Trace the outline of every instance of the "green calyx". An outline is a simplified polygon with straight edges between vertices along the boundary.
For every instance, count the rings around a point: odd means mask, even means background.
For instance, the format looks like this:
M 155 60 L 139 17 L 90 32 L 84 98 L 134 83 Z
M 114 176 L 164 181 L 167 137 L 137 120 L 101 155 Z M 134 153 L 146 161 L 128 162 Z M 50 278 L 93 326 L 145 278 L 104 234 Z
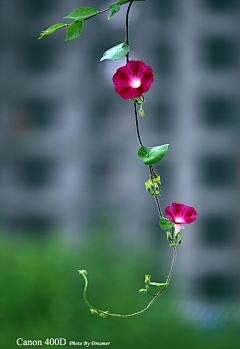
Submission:
M 143 95 L 138 98 L 140 99 L 134 98 L 131 99 L 136 103 L 136 104 L 140 106 L 139 111 L 139 116 L 142 120 L 143 116 L 144 118 L 145 116 L 143 108 L 143 103 L 146 102 L 144 96 L 145 95 Z

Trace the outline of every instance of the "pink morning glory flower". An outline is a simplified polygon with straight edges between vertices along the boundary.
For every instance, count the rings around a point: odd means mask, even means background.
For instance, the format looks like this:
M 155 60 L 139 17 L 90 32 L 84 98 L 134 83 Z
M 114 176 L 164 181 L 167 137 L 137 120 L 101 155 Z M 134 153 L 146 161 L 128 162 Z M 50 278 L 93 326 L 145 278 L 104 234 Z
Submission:
M 141 61 L 137 61 L 131 60 L 124 66 L 119 68 L 116 72 L 113 77 L 113 82 L 115 86 L 115 90 L 122 98 L 126 99 L 137 98 L 141 96 L 141 95 L 149 90 L 154 80 L 153 73 L 151 68 Z
M 175 223 L 175 227 L 176 233 L 180 232 L 181 229 L 183 224 L 187 224 L 191 223 L 196 220 L 196 216 L 197 214 L 196 210 L 192 207 L 177 203 L 172 203 L 172 205 L 165 208 L 165 214 L 171 222 Z

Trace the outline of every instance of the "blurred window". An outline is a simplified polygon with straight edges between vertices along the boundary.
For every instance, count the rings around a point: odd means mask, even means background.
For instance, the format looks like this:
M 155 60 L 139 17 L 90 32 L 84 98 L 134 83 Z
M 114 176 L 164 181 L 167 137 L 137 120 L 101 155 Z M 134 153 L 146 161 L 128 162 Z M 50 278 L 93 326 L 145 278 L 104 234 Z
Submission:
M 40 187 L 49 184 L 51 177 L 53 169 L 53 163 L 47 158 L 24 158 L 20 160 L 19 161 L 17 165 L 16 173 L 19 179 L 19 181 L 22 185 L 30 187 Z
M 107 156 L 101 159 L 101 150 L 99 150 L 98 156 L 99 156 L 96 160 L 92 162 L 90 172 L 91 179 L 91 183 L 95 183 L 101 191 L 105 191 L 108 184 L 109 183 L 111 183 L 111 175 L 113 175 L 112 167 L 111 166 L 110 162 L 111 160 L 115 161 L 114 156 L 110 151 L 108 154 L 108 158 L 107 155 L 107 151 L 103 153 Z
M 239 4 L 239 0 L 204 0 L 206 4 L 210 9 L 218 11 L 223 11 L 235 9 Z
M 48 126 L 52 124 L 53 120 L 53 104 L 46 101 L 31 99 L 32 100 L 27 100 L 20 103 L 17 107 L 17 111 L 14 118 L 14 125 L 20 130 L 25 130 L 39 128 L 43 128 Z
M 228 186 L 235 184 L 236 180 L 236 168 L 237 168 L 235 159 L 233 158 L 221 157 L 209 157 L 204 160 L 203 164 L 203 168 L 205 180 L 206 184 L 213 187 Z
M 174 52 L 173 47 L 168 43 L 162 43 L 157 47 L 155 49 L 155 57 L 157 57 L 158 63 L 158 71 L 163 77 L 166 76 L 171 75 L 174 71 Z
M 49 69 L 54 67 L 54 62 L 55 60 L 53 59 L 54 53 L 54 46 L 56 50 L 56 45 L 50 45 L 50 44 L 47 40 L 43 41 L 43 40 L 39 41 L 34 38 L 29 38 L 21 42 L 22 47 L 20 48 L 22 55 L 23 64 L 25 65 L 27 69 L 36 71 L 37 70 L 44 70 Z
M 107 95 L 105 99 L 102 92 L 101 97 L 101 99 L 96 98 L 95 103 L 89 103 L 89 111 L 91 112 L 91 116 L 92 128 L 98 132 L 98 127 L 101 127 L 101 124 L 109 118 L 110 112 L 111 103 L 108 101 L 107 97 Z
M 202 277 L 198 279 L 199 288 L 200 292 L 206 296 L 208 298 L 219 298 L 232 296 L 231 292 L 233 289 L 233 287 L 229 287 L 229 285 L 233 285 L 231 280 L 227 278 L 222 275 L 207 275 Z
M 233 68 L 237 68 L 238 62 L 238 54 L 237 49 L 238 45 L 231 40 L 227 38 L 221 37 L 213 37 L 205 40 L 203 45 L 204 45 L 204 54 L 207 66 L 212 69 L 220 69 Z
M 230 126 L 236 124 L 238 117 L 239 112 L 237 104 L 233 100 L 228 98 L 229 97 L 221 96 L 214 96 L 207 98 L 203 103 L 203 113 L 205 121 L 206 122 L 211 126 Z
M 159 0 L 154 3 L 154 6 L 150 6 L 148 10 L 149 12 L 150 17 L 155 19 L 155 18 L 163 20 L 168 20 L 172 18 L 176 13 L 177 4 L 176 0 Z
M 29 15 L 33 15 L 34 17 L 38 16 L 42 16 L 47 14 L 48 13 L 53 10 L 54 2 L 55 1 L 43 0 L 39 1 L 27 0 L 21 0 L 21 5 L 25 10 L 25 11 L 29 13 Z
M 172 102 L 158 101 L 157 104 L 152 103 L 151 105 L 146 105 L 146 114 L 149 119 L 149 127 L 155 131 L 169 130 L 173 128 L 174 122 L 174 110 L 173 112 L 174 106 L 170 103 Z M 144 104 L 143 107 L 144 109 Z
M 222 213 L 221 215 L 217 216 L 213 216 L 209 217 L 204 220 L 203 221 L 203 233 L 202 237 L 203 239 L 203 243 L 213 247 L 216 246 L 224 246 L 231 243 L 231 239 L 229 239 L 230 233 L 232 234 L 235 230 L 234 223 L 237 220 L 232 219 L 232 220 L 228 217 L 224 217 Z M 228 222 L 231 222 L 231 228 L 229 228 L 230 223 Z
M 28 216 L 24 216 L 13 218 L 10 220 L 10 224 L 11 228 L 20 231 L 25 234 L 39 235 L 41 232 L 41 237 L 44 233 L 44 235 L 49 232 L 49 230 L 53 227 L 54 223 L 52 220 L 47 217 L 35 216 L 30 215 Z
M 173 16 L 174 15 L 174 11 L 176 7 L 176 0 L 167 0 L 169 1 L 163 0 L 158 0 L 157 2 L 159 7 L 158 14 L 159 12 L 159 17 L 162 19 L 166 18 L 167 19 Z M 153 6 L 153 10 L 154 9 L 157 7 Z

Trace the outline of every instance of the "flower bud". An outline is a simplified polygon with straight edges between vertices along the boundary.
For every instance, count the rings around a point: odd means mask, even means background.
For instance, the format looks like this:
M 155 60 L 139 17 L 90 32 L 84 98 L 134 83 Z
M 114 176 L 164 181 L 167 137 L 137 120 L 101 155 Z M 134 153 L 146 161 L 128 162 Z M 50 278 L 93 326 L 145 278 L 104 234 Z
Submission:
M 150 282 L 151 275 L 145 275 L 145 282 L 146 286 L 148 286 Z
M 175 234 L 176 240 L 180 234 L 180 231 L 176 232 L 176 231 L 175 229 Z
M 158 176 L 154 178 L 155 183 L 156 183 L 159 187 L 161 183 L 160 182 L 160 176 Z
M 178 244 L 178 246 L 182 243 L 183 237 L 182 235 L 179 239 Z
M 168 230 L 167 233 L 167 239 L 171 242 L 172 241 L 172 237 L 170 232 Z

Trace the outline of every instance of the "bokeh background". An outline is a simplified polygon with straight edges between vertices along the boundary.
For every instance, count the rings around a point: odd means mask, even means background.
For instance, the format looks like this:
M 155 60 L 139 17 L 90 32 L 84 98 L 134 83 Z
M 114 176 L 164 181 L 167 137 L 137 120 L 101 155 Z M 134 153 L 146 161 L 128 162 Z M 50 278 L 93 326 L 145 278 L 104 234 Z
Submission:
M 140 121 L 140 129 L 144 145 L 153 146 L 170 143 L 167 155 L 155 168 L 162 181 L 162 209 L 174 202 L 180 202 L 196 208 L 198 214 L 196 223 L 185 227 L 183 240 L 170 286 L 148 312 L 140 316 L 128 319 L 101 318 L 91 315 L 82 298 L 84 282 L 77 269 L 87 269 L 89 277 L 89 301 L 93 306 L 119 313 L 130 313 L 144 308 L 151 298 L 138 292 L 144 285 L 144 274 L 151 274 L 154 281 L 165 282 L 173 257 L 164 232 L 160 230 L 154 200 L 145 190 L 144 182 L 148 179 L 148 169 L 137 157 L 138 144 L 132 103 L 122 99 L 115 93 L 111 78 L 117 68 L 125 64 L 124 60 L 98 62 L 105 50 L 126 40 L 124 32 L 126 5 L 108 22 L 106 13 L 85 22 L 81 37 L 65 43 L 65 28 L 41 40 L 37 40 L 40 32 L 55 23 L 64 22 L 62 18 L 80 6 L 92 6 L 101 11 L 111 3 L 106 1 L 2 0 L 0 4 L 1 19 L 0 58 L 1 167 L 0 190 L 1 243 L 0 248 L 1 269 L 0 316 L 2 333 L 0 341 L 2 348 L 16 348 L 16 338 L 43 340 L 50 338 L 64 338 L 68 341 L 111 342 L 110 348 L 129 349 L 152 347 L 196 349 L 238 349 L 240 339 L 239 266 L 240 241 L 239 236 L 239 70 L 240 34 L 239 21 L 240 7 L 239 0 L 178 0 L 136 1 L 132 6 L 130 18 L 130 58 L 142 60 L 153 69 L 155 81 L 145 96 L 147 102 L 144 106 L 146 118 Z

